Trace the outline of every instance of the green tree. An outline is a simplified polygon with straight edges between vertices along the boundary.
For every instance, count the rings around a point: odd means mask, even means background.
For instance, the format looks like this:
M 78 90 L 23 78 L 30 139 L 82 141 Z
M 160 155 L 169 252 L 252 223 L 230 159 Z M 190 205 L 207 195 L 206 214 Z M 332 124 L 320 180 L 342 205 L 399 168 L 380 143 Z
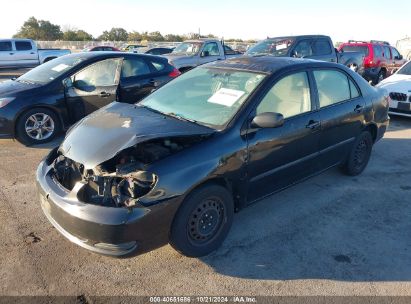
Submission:
M 36 40 L 51 41 L 62 39 L 63 35 L 60 26 L 52 24 L 48 21 L 44 20 L 38 20 L 34 17 L 30 17 L 23 25 L 20 29 L 18 33 L 17 33 L 12 37 L 21 38 L 27 38 Z
M 166 34 L 168 35 L 164 35 L 166 36 L 164 37 L 166 41 L 171 42 L 180 42 L 184 41 L 184 37 L 180 35 L 170 34 Z
M 122 28 L 113 28 L 109 31 L 104 31 L 103 34 L 98 37 L 98 40 L 111 41 L 127 41 L 128 37 L 128 34 L 126 30 Z
M 161 33 L 158 31 L 154 31 L 156 32 L 152 32 L 148 34 L 147 39 L 148 41 L 152 41 L 156 42 L 163 41 L 165 40 Z
M 63 35 L 62 39 L 65 41 L 88 41 L 93 40 L 93 36 L 88 33 L 82 30 L 68 30 L 64 32 Z
M 94 39 L 94 37 L 90 34 L 83 30 L 77 30 L 77 41 L 89 41 Z
M 131 32 L 129 32 L 128 35 L 128 41 L 140 41 L 142 40 L 142 36 L 139 32 L 135 31 Z

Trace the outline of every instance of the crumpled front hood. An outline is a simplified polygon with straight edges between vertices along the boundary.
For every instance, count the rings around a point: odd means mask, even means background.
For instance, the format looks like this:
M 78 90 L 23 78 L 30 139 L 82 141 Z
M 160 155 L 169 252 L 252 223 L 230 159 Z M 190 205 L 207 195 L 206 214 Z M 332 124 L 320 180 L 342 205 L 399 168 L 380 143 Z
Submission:
M 16 94 L 29 91 L 30 90 L 38 87 L 38 85 L 32 84 L 22 83 L 17 81 L 7 80 L 9 81 L 1 82 L 0 85 L 0 97 L 14 97 Z
M 65 139 L 59 149 L 65 156 L 75 161 L 84 165 L 85 169 L 91 169 L 105 161 L 112 158 L 121 151 L 140 142 L 146 141 L 150 139 L 173 136 L 181 136 L 209 134 L 215 132 L 212 129 L 192 123 L 183 121 L 154 112 L 143 107 L 124 103 L 114 102 L 86 117 L 82 120 L 68 132 Z

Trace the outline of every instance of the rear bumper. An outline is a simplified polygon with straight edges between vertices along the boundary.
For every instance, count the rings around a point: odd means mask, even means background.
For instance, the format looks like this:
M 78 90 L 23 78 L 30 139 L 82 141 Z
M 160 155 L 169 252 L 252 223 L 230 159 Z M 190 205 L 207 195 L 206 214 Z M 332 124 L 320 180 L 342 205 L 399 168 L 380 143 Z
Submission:
M 168 234 L 175 211 L 172 207 L 176 205 L 164 202 L 148 207 L 120 208 L 106 207 L 83 203 L 78 199 L 77 195 L 82 186 L 79 182 L 71 192 L 65 189 L 51 176 L 52 169 L 44 159 L 38 167 L 36 175 L 38 191 L 43 212 L 54 227 L 64 236 L 72 242 L 95 253 L 112 256 L 124 256 L 136 251 L 143 242 L 161 239 L 161 246 L 168 241 Z
M 379 141 L 383 137 L 385 133 L 388 128 L 390 120 L 389 116 L 388 118 L 381 123 L 378 124 L 377 134 L 375 142 Z
M 406 117 L 411 117 L 411 111 L 403 110 L 395 108 L 391 108 L 390 106 L 389 113 L 389 114 L 394 115 Z

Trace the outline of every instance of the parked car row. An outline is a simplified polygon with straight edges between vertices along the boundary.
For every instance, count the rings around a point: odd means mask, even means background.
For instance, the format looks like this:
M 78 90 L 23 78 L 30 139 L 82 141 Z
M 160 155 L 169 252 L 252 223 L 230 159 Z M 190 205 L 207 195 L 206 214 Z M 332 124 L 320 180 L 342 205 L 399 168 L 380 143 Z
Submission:
M 369 42 L 351 40 L 347 43 L 343 43 L 339 48 L 340 51 L 347 52 L 357 51 L 362 53 L 364 57 L 363 62 L 364 70 L 363 77 L 368 81 L 372 82 L 374 85 L 382 81 L 382 80 L 396 72 L 406 61 L 396 48 L 390 46 L 388 42 L 373 40 Z
M 168 81 L 180 75 L 179 71 L 169 64 L 165 58 L 155 56 L 138 54 L 113 52 L 91 52 L 67 55 L 48 62 L 28 72 L 16 79 L 0 83 L 0 138 L 6 138 L 15 137 L 25 144 L 36 144 L 51 141 L 61 130 L 67 130 L 69 126 L 85 116 L 115 100 L 120 102 L 135 103 Z
M 36 44 L 33 40 L 29 39 L 0 39 L 0 68 L 29 68 L 37 66 L 41 64 L 49 61 L 58 57 L 70 54 L 70 50 L 56 49 L 38 49 Z
M 363 66 L 363 54 L 360 52 L 356 52 L 352 51 L 343 53 L 336 50 L 330 37 L 322 35 L 302 35 L 300 36 L 293 36 L 269 38 L 258 43 L 249 49 L 245 54 L 249 56 L 256 56 L 267 55 L 279 57 L 285 57 L 306 58 L 330 62 L 334 62 L 342 64 L 359 73 L 362 75 L 364 73 Z
M 164 47 L 157 47 L 151 48 L 145 51 L 139 51 L 142 49 L 146 49 L 146 47 L 141 45 L 127 45 L 127 46 L 121 49 L 121 50 L 115 47 L 111 46 L 95 46 L 90 48 L 86 48 L 82 50 L 85 52 L 92 51 L 111 51 L 118 52 L 122 51 L 134 53 L 142 53 L 154 55 L 162 55 L 167 54 L 172 52 L 174 48 Z

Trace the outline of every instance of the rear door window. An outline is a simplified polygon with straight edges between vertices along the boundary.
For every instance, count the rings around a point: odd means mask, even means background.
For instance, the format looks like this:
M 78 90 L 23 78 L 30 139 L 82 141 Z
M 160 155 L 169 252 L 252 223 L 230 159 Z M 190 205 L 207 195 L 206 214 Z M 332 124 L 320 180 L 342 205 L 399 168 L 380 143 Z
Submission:
M 296 52 L 297 57 L 303 57 L 312 56 L 313 54 L 312 48 L 311 45 L 311 41 L 307 40 L 303 40 L 299 42 L 298 42 L 294 50 L 295 54 Z
M 374 52 L 374 56 L 375 58 L 379 58 L 383 57 L 383 52 L 382 47 L 378 45 L 374 45 L 373 48 Z
M 32 44 L 30 42 L 26 41 L 15 41 L 15 46 L 17 51 L 22 51 L 31 50 L 32 48 Z
M 388 46 L 384 46 L 384 57 L 387 59 L 391 59 L 391 55 L 390 48 Z
M 149 66 L 145 61 L 144 59 L 138 58 L 127 58 L 123 61 L 123 65 L 121 73 L 121 78 L 126 78 L 140 76 L 147 75 L 151 73 L 150 67 Z
M 329 69 L 331 70 L 317 70 L 313 72 L 315 80 L 317 85 L 320 107 L 324 107 L 341 102 L 347 100 L 351 99 L 351 92 L 350 87 L 349 80 L 347 75 L 339 71 Z
M 155 69 L 155 70 L 160 71 L 164 70 L 165 66 L 166 65 L 160 62 L 154 61 L 149 62 L 152 64 Z
M 314 40 L 312 48 L 313 50 L 313 55 L 328 55 L 332 53 L 332 49 L 328 40 L 326 39 L 319 39 L 315 41 Z
M 217 43 L 213 42 L 212 42 L 206 44 L 203 50 L 203 52 L 208 52 L 209 54 L 209 56 L 219 56 L 220 54 L 219 49 Z
M 0 51 L 12 51 L 12 45 L 11 41 L 0 41 Z

